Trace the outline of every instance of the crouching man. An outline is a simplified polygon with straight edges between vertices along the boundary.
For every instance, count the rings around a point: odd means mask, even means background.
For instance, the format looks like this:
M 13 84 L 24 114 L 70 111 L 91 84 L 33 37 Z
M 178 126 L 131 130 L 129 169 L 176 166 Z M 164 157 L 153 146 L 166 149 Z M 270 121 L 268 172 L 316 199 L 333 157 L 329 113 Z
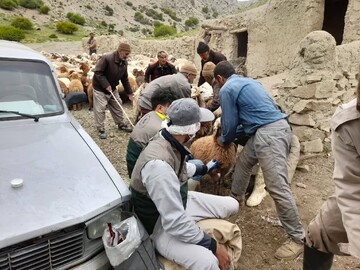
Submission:
M 206 109 L 200 109 L 194 100 L 189 98 L 184 98 L 172 102 L 167 111 L 167 119 L 162 122 L 163 129 L 149 143 L 139 156 L 134 168 L 131 179 L 131 188 L 135 212 L 149 233 L 153 235 L 156 250 L 164 257 L 179 264 L 187 269 L 206 270 L 218 269 L 226 270 L 230 264 L 230 257 L 224 246 L 218 243 L 213 238 L 206 234 L 194 222 L 208 218 L 226 218 L 238 212 L 238 203 L 234 198 L 187 191 L 187 181 L 189 176 L 205 173 L 204 168 L 185 162 L 190 153 L 183 145 L 199 130 L 201 120 L 209 118 L 205 115 L 212 112 Z

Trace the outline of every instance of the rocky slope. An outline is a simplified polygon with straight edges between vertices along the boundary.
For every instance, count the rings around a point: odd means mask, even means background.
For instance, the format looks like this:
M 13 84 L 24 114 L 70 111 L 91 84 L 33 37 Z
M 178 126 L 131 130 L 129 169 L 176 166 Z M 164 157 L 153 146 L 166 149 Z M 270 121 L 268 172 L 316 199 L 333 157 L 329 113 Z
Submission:
M 200 23 L 204 20 L 228 15 L 237 11 L 239 7 L 247 5 L 253 1 L 221 0 L 179 0 L 175 1 L 159 0 L 107 0 L 101 1 L 97 0 L 93 1 L 77 0 L 43 0 L 44 4 L 50 7 L 50 11 L 48 15 L 42 15 L 36 10 L 31 10 L 20 7 L 12 11 L 0 9 L 3 14 L 12 15 L 19 15 L 31 19 L 34 23 L 40 27 L 43 25 L 51 25 L 55 22 L 61 20 L 66 20 L 66 14 L 69 12 L 78 13 L 86 19 L 85 27 L 90 31 L 94 31 L 98 34 L 105 34 L 108 30 L 110 25 L 114 25 L 114 33 L 118 33 L 127 37 L 139 37 L 150 36 L 153 29 L 153 21 L 159 21 L 165 24 L 175 26 L 178 32 L 186 30 L 185 21 L 190 17 L 197 17 Z M 135 13 L 139 13 L 136 20 Z

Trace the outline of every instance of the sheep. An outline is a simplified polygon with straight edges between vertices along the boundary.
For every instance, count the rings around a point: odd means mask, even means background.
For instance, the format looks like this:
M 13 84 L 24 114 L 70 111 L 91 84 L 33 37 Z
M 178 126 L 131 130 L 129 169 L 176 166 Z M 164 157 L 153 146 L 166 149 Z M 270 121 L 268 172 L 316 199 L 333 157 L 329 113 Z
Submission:
M 58 82 L 62 92 L 64 95 L 65 96 L 69 93 L 69 89 L 68 88 L 64 82 L 62 80 L 58 79 Z
M 135 77 L 134 77 L 131 75 L 129 75 L 128 78 L 129 83 L 133 93 L 135 93 L 138 88 L 138 86 Z M 125 94 L 123 85 L 122 84 L 120 80 L 120 84 L 117 87 L 118 90 L 121 98 L 124 103 L 128 101 L 129 101 L 129 99 L 126 94 Z
M 83 86 L 81 82 L 79 74 L 75 72 L 72 72 L 70 76 L 70 79 L 69 92 L 83 92 L 84 90 Z M 81 104 L 74 104 L 72 107 L 73 110 L 81 110 Z
M 223 181 L 226 175 L 232 171 L 235 165 L 236 159 L 236 146 L 232 143 L 228 145 L 223 145 L 219 144 L 218 139 L 221 135 L 221 128 L 220 119 L 217 119 L 214 124 L 214 131 L 212 135 L 206 136 L 198 139 L 193 142 L 190 147 L 190 151 L 195 159 L 199 159 L 205 164 L 214 159 L 218 161 L 219 165 L 216 169 L 209 173 L 210 178 L 217 184 L 215 192 L 217 194 L 221 194 L 221 186 L 223 185 Z

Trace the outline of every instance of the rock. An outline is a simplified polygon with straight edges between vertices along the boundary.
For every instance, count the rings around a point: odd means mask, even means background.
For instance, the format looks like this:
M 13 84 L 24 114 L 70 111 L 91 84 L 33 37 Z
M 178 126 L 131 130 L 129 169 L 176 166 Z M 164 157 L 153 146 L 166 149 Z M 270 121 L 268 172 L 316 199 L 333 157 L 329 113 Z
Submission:
M 302 166 L 300 165 L 296 167 L 296 171 L 297 170 L 301 172 L 305 172 L 305 173 L 310 171 L 310 167 L 308 165 L 304 165 Z
M 295 114 L 290 115 L 289 120 L 290 123 L 295 125 L 308 126 L 314 127 L 315 126 L 315 122 L 311 117 L 310 115 L 306 114 L 299 114 L 295 113 Z
M 325 135 L 323 131 L 314 128 L 303 126 L 293 126 L 293 133 L 298 137 L 300 142 L 310 141 L 318 139 L 323 140 L 325 137 Z
M 310 141 L 308 141 L 301 143 L 301 151 L 304 153 L 319 153 L 323 151 L 323 144 L 321 139 L 320 138 Z
M 296 186 L 302 188 L 306 189 L 304 188 L 308 187 L 304 184 L 299 182 L 300 183 L 296 183 Z

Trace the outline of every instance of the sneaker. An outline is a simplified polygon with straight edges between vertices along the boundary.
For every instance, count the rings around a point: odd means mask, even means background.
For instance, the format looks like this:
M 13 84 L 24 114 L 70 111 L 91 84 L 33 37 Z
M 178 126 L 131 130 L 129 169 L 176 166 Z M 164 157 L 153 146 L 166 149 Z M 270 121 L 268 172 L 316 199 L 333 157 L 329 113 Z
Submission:
M 132 132 L 132 128 L 129 127 L 125 124 L 119 124 L 118 127 L 118 129 L 126 132 L 130 132 L 128 133 Z
M 281 247 L 277 249 L 274 256 L 278 259 L 281 260 L 292 260 L 296 258 L 302 253 L 303 253 L 303 243 L 298 243 L 296 242 L 292 239 L 288 239 L 287 241 L 283 243 Z
M 99 133 L 98 134 L 100 139 L 106 139 L 107 137 L 107 136 L 104 130 L 99 130 Z

